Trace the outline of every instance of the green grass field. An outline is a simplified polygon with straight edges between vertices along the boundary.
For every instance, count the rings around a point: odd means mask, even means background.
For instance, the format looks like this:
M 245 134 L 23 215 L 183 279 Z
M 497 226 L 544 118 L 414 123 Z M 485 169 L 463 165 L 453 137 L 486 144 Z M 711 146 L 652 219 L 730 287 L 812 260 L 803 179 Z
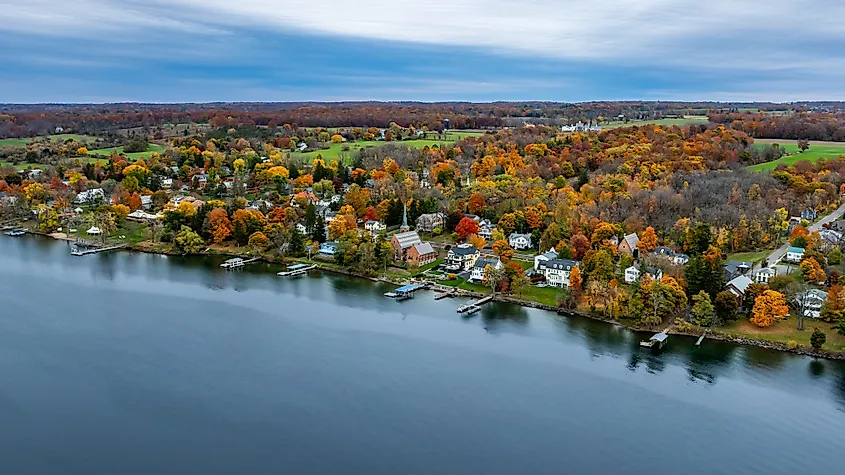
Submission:
M 675 118 L 640 121 L 629 121 L 628 123 L 615 121 L 602 123 L 601 126 L 606 129 L 647 125 L 652 125 L 671 126 L 675 125 L 680 126 L 691 124 L 707 124 L 710 120 L 706 117 L 689 116 L 684 118 Z
M 149 149 L 145 152 L 126 153 L 127 158 L 134 160 L 149 157 L 152 153 L 156 152 L 160 154 L 166 151 L 168 147 L 163 145 L 155 144 L 149 144 Z M 108 157 L 115 152 L 119 154 L 123 153 L 123 147 L 118 147 L 116 148 L 101 149 L 93 150 L 89 150 L 89 155 L 94 155 Z
M 738 253 L 728 255 L 726 261 L 737 260 L 735 261 L 752 262 L 758 262 L 764 259 L 770 255 L 773 250 L 763 250 L 759 251 Z
M 17 148 L 24 147 L 34 140 L 46 138 L 44 137 L 37 137 L 35 138 L 16 138 L 0 139 L 0 148 L 5 147 L 10 147 Z M 64 141 L 68 139 L 73 139 L 79 142 L 85 141 L 92 142 L 96 140 L 96 137 L 76 134 L 59 134 L 57 135 L 53 135 L 46 137 L 51 141 Z
M 845 143 L 819 142 L 810 142 L 810 146 L 808 150 L 802 153 L 798 153 L 797 141 L 774 139 L 756 139 L 754 146 L 758 147 L 762 147 L 777 143 L 790 155 L 785 156 L 775 161 L 749 166 L 747 169 L 751 171 L 760 172 L 774 170 L 779 164 L 791 165 L 799 161 L 804 160 L 816 161 L 820 158 L 835 158 L 841 155 L 845 155 Z
M 45 165 L 40 164 L 36 163 L 24 163 L 14 164 L 10 162 L 6 161 L 0 161 L 0 167 L 13 166 L 17 171 L 24 170 L 29 167 L 34 168 L 45 168 Z
M 351 155 L 360 150 L 369 147 L 376 147 L 388 144 L 402 145 L 417 148 L 446 145 L 454 143 L 463 138 L 483 135 L 482 133 L 457 131 L 448 133 L 445 140 L 426 139 L 397 141 L 392 142 L 378 141 L 366 141 L 348 142 L 336 144 L 331 144 L 328 149 L 304 152 L 292 152 L 290 156 L 303 162 L 312 161 L 317 155 L 321 155 L 324 160 L 330 160 L 338 158 L 341 153 Z

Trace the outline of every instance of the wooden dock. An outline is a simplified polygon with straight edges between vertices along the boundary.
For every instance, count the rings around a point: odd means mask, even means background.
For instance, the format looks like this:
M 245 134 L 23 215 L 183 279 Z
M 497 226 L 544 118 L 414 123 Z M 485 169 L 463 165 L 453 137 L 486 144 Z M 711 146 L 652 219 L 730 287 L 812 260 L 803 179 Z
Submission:
M 463 314 L 471 314 L 479 311 L 482 305 L 489 302 L 493 300 L 493 294 L 473 302 L 462 305 L 457 308 L 457 312 Z
M 440 292 L 436 293 L 434 297 L 435 300 L 441 300 L 441 299 L 454 297 L 456 295 L 456 291 L 454 290 L 450 290 L 452 291 L 448 291 Z
M 233 258 L 229 259 L 219 266 L 226 269 L 233 269 L 242 267 L 247 264 L 253 262 L 258 261 L 260 258 L 254 258 L 246 260 L 239 258 Z
M 705 334 L 702 334 L 698 339 L 696 343 L 695 342 L 695 346 L 700 346 L 700 345 L 704 339 L 705 338 Z
M 84 250 L 76 249 L 72 250 L 71 254 L 75 256 L 83 256 L 91 254 L 101 253 L 124 248 L 127 245 L 123 244 L 119 245 L 101 248 L 96 248 Z
M 298 265 L 288 266 L 288 270 L 277 273 L 278 276 L 289 277 L 294 277 L 304 275 L 311 270 L 317 268 L 316 264 L 312 265 L 300 264 L 296 264 Z

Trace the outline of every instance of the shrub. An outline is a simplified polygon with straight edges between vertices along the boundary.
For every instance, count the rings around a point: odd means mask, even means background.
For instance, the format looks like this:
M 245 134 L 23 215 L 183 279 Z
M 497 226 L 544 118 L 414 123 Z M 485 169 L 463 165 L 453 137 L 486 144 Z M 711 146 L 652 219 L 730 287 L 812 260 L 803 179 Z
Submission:
M 791 350 L 793 350 L 797 349 L 799 345 L 798 345 L 797 341 L 793 340 L 789 340 L 787 343 L 787 347 Z

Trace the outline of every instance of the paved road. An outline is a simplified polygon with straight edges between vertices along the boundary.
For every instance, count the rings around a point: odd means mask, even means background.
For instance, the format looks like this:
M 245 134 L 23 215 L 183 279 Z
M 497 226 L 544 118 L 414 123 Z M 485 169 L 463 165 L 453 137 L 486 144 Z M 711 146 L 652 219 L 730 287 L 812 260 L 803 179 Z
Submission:
M 820 230 L 824 224 L 830 223 L 837 219 L 845 213 L 845 203 L 835 210 L 835 211 L 824 217 L 815 223 L 809 226 L 809 231 L 811 232 Z M 780 247 L 767 257 L 767 263 L 771 266 L 780 261 L 786 253 L 789 244 L 787 243 Z

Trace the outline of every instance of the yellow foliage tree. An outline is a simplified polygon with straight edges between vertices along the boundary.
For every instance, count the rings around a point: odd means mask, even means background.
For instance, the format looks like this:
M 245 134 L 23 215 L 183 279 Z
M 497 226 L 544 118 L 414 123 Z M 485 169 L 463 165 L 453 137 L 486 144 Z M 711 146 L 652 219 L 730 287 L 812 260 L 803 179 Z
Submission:
M 79 147 L 77 150 L 77 155 L 80 156 L 87 156 L 89 152 L 87 148 L 85 147 Z
M 759 327 L 763 328 L 771 326 L 776 319 L 780 319 L 785 317 L 789 310 L 783 294 L 772 290 L 764 290 L 755 300 L 750 321 Z
M 814 258 L 810 257 L 803 260 L 800 264 L 800 268 L 802 275 L 807 282 L 814 283 L 824 282 L 827 276 L 818 262 Z
M 647 253 L 653 251 L 657 248 L 657 242 L 658 240 L 655 231 L 653 227 L 649 226 L 645 230 L 642 234 L 638 243 L 637 248 L 643 253 Z
M 475 234 L 471 234 L 466 238 L 466 242 L 473 245 L 478 249 L 484 248 L 486 244 L 486 240 L 482 237 Z

